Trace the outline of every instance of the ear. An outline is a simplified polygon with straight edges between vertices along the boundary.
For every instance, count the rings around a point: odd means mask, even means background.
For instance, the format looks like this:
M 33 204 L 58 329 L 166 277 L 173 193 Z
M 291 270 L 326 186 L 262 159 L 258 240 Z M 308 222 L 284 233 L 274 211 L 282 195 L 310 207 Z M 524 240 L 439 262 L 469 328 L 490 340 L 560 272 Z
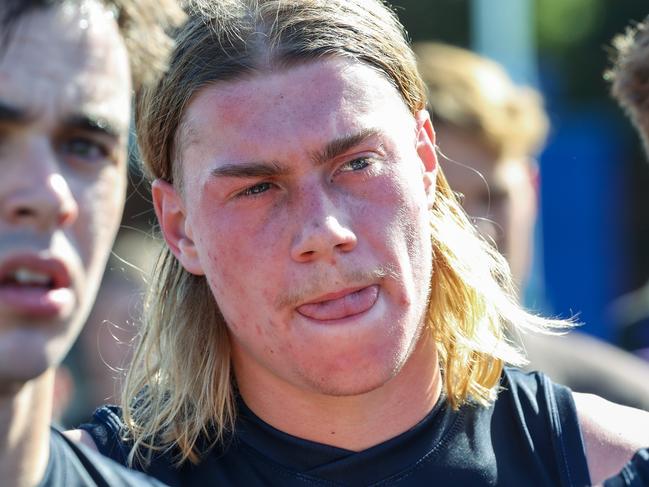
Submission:
M 417 140 L 416 149 L 422 164 L 423 170 L 423 179 L 426 193 L 428 197 L 428 205 L 431 209 L 434 202 L 436 190 L 436 179 L 438 167 L 438 163 L 435 148 L 435 133 L 432 124 L 429 112 L 426 110 L 420 110 L 415 114 L 417 135 Z
M 199 275 L 204 274 L 192 236 L 191 227 L 188 223 L 184 202 L 172 184 L 157 178 L 152 185 L 152 196 L 154 208 L 165 241 L 171 251 L 185 269 L 192 274 Z

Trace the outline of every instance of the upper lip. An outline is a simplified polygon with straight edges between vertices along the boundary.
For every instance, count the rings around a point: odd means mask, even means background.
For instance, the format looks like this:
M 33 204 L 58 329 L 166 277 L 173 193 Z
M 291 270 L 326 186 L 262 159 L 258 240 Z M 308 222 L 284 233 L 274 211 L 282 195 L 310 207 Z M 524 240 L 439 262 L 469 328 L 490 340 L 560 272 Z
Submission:
M 41 253 L 23 253 L 12 255 L 2 259 L 0 262 L 0 283 L 4 281 L 19 269 L 24 269 L 49 276 L 51 280 L 51 288 L 62 288 L 71 286 L 71 275 L 65 263 L 60 259 L 49 256 L 45 256 Z
M 312 304 L 316 304 L 325 302 L 341 298 L 345 296 L 369 287 L 371 285 L 362 285 L 360 286 L 352 287 L 341 290 L 320 295 L 317 297 L 301 303 L 301 305 Z

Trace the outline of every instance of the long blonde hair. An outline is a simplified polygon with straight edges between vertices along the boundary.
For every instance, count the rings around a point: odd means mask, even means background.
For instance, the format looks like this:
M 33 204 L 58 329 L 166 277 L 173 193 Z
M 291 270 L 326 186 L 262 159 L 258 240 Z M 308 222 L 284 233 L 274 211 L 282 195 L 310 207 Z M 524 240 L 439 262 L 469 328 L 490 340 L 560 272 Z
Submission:
M 181 190 L 178 137 L 185 108 L 195 93 L 212 82 L 233 80 L 269 69 L 279 69 L 325 56 L 340 56 L 370 65 L 384 75 L 396 87 L 412 114 L 425 107 L 425 90 L 401 24 L 391 10 L 379 0 L 208 0 L 192 2 L 189 8 L 190 19 L 177 38 L 178 45 L 167 72 L 154 89 L 145 91 L 138 101 L 136 120 L 141 154 L 150 177 L 165 179 Z M 154 451 L 174 451 L 179 462 L 199 462 L 203 446 L 219 442 L 234 427 L 235 415 L 227 328 L 205 279 L 186 272 L 167 248 L 161 255 L 148 296 L 141 339 L 128 374 L 123 397 L 124 418 L 128 436 L 134 443 L 129 460 L 147 460 Z M 506 261 L 479 236 L 457 202 L 442 173 L 436 183 L 436 200 L 431 216 L 434 262 L 427 326 L 437 341 L 447 398 L 455 409 L 471 399 L 485 405 L 494 399 L 504 363 L 522 364 L 525 359 L 505 338 L 505 328 L 510 325 L 519 329 L 547 329 L 564 325 L 528 314 L 518 306 Z

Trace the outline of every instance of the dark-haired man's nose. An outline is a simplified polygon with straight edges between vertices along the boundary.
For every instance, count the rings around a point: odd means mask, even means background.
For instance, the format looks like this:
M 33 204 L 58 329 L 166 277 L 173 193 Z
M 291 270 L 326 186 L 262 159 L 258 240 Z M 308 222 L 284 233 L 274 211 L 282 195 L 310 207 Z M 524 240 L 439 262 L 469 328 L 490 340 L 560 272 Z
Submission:
M 2 194 L 1 204 L 3 217 L 7 224 L 21 226 L 32 226 L 41 231 L 47 231 L 71 225 L 77 218 L 79 210 L 77 202 L 66 180 L 60 173 L 55 154 L 49 147 L 34 147 L 23 150 L 19 161 L 10 161 L 11 164 L 27 165 L 30 171 L 18 171 L 16 177 L 10 182 L 0 183 L 0 187 L 7 183 L 5 190 L 0 190 Z

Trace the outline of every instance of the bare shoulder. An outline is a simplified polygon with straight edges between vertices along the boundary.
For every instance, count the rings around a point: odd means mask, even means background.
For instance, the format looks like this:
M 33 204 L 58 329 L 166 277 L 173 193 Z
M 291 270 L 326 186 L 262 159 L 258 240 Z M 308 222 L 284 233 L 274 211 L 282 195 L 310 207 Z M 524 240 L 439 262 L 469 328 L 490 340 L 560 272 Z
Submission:
M 99 451 L 98 450 L 97 446 L 92 437 L 87 431 L 80 429 L 76 429 L 72 430 L 68 430 L 63 432 L 66 437 L 73 442 L 82 444 L 90 448 L 95 451 Z
M 649 446 L 649 412 L 613 403 L 602 398 L 591 394 L 573 393 L 575 403 L 581 428 L 584 438 L 589 469 L 592 483 L 598 483 L 619 472 L 637 450 Z

